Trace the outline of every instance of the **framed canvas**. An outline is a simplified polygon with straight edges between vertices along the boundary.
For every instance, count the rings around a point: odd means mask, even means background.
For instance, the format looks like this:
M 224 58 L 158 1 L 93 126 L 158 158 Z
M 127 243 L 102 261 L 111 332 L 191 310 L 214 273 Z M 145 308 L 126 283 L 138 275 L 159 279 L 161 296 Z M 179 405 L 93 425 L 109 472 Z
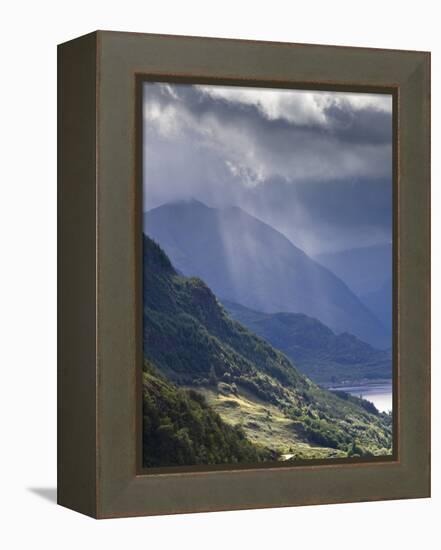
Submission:
M 97 518 L 426 497 L 430 494 L 430 55 L 426 52 L 341 47 L 98 31 L 59 46 L 59 244 L 58 503 Z

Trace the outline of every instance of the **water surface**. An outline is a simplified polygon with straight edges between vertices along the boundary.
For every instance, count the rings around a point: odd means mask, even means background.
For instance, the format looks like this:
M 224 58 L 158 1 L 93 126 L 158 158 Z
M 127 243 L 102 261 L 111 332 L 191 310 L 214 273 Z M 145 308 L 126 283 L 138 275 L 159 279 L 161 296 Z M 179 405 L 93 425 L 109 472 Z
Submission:
M 379 411 L 387 412 L 392 410 L 392 381 L 388 381 L 386 382 L 367 382 L 367 383 L 350 386 L 335 386 L 328 388 L 331 390 L 342 390 L 350 394 L 367 400 L 373 403 Z

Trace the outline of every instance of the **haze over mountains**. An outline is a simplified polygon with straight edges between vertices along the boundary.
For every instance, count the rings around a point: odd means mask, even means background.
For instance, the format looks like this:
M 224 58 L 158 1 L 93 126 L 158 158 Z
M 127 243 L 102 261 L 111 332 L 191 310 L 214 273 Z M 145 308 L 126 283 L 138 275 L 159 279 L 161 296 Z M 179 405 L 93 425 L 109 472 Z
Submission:
M 392 243 L 386 243 L 367 247 L 353 248 L 337 252 L 317 255 L 315 259 L 328 268 L 345 282 L 349 287 L 360 299 L 378 318 L 390 332 L 392 328 Z
M 392 270 L 392 243 L 386 243 L 365 247 L 353 248 L 331 253 L 319 254 L 314 258 L 322 264 L 334 272 L 338 277 L 342 278 L 357 295 L 361 295 L 378 290 L 385 281 L 391 278 Z
M 278 231 L 237 207 L 218 209 L 209 207 L 198 201 L 193 200 L 167 203 L 144 214 L 144 231 L 161 245 L 177 269 L 187 276 L 197 276 L 204 280 L 219 298 L 240 304 L 255 311 L 267 313 L 289 312 L 302 313 L 319 320 L 337 333 L 347 332 L 380 349 L 390 347 L 390 333 L 352 290 L 336 275 L 308 256 Z
M 360 296 L 361 301 L 370 309 L 390 332 L 392 331 L 392 322 L 393 318 L 392 311 L 392 295 L 393 289 L 392 282 L 392 278 L 389 278 L 376 290 L 367 293 Z

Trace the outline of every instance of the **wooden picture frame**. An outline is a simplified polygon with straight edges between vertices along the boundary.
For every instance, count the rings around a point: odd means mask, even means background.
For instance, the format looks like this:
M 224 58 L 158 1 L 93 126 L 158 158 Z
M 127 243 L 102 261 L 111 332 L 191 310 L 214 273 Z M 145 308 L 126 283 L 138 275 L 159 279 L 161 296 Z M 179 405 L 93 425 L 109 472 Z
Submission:
M 430 497 L 430 54 L 425 52 L 325 46 L 98 31 L 59 46 L 59 175 L 59 332 L 58 389 L 58 503 L 95 518 L 102 518 L 425 497 Z M 370 460 L 310 461 L 293 465 L 247 468 L 229 467 L 144 471 L 140 466 L 141 401 L 139 394 L 142 358 L 141 315 L 141 196 L 139 163 L 141 142 L 139 134 L 140 83 L 145 79 L 176 82 L 239 84 L 267 87 L 387 92 L 394 96 L 394 455 Z

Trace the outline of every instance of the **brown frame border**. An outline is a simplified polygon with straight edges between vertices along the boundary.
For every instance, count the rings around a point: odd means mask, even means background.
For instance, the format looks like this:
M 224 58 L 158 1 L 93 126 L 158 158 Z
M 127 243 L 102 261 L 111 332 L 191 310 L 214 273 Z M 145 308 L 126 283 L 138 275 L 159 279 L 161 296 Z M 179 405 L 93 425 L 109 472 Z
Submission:
M 383 50 L 99 31 L 59 46 L 59 357 L 58 408 L 59 414 L 58 503 L 97 518 L 237 509 L 430 496 L 430 343 L 430 236 L 430 53 Z M 137 250 L 133 239 L 140 221 L 136 210 L 135 135 L 134 75 L 154 74 L 156 79 L 166 74 L 226 80 L 274 83 L 319 83 L 323 88 L 357 86 L 397 89 L 399 129 L 396 152 L 399 174 L 397 194 L 396 259 L 398 278 L 396 301 L 398 307 L 396 349 L 399 367 L 399 461 L 313 464 L 277 468 L 136 475 L 136 367 L 139 356 L 136 318 Z

